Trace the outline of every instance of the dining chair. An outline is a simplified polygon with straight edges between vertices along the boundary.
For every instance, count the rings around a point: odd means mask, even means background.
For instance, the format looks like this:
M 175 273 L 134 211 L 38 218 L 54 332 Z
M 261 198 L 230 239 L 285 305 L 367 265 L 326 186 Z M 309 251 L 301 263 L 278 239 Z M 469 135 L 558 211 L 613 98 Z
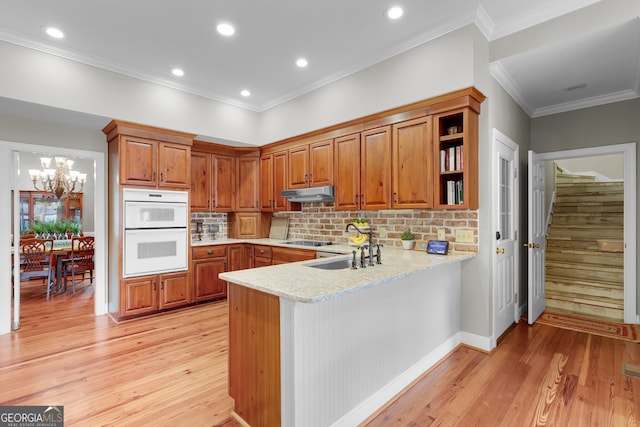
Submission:
M 35 238 L 33 239 L 22 239 L 20 242 L 20 279 L 21 287 L 40 286 L 46 283 L 47 295 L 48 300 L 54 284 L 54 270 L 52 262 L 53 256 L 52 257 L 53 239 L 41 239 Z M 44 283 L 34 284 L 33 282 L 41 279 Z
M 75 296 L 75 278 L 76 274 L 81 274 L 84 281 L 85 273 L 89 273 L 90 283 L 93 283 L 94 269 L 94 236 L 86 236 L 84 237 L 76 237 L 72 239 L 71 246 L 71 251 L 70 258 L 63 261 L 64 281 L 64 288 L 66 291 L 68 280 L 68 276 L 71 275 L 72 292 Z

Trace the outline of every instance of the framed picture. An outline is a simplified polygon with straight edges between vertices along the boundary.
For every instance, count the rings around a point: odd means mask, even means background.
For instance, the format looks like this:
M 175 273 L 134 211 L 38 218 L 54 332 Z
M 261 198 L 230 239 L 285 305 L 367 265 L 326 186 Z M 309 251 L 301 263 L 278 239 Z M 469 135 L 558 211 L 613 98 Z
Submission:
M 417 240 L 414 249 L 418 251 L 426 251 L 427 247 L 428 241 L 424 240 Z

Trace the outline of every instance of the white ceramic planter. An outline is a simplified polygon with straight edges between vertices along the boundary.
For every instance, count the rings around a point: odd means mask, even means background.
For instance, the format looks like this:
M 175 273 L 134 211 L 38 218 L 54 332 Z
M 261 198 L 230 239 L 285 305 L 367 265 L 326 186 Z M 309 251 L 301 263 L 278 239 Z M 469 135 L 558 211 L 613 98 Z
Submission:
M 414 248 L 415 242 L 415 240 L 402 240 L 402 245 L 404 250 L 405 249 L 410 250 Z

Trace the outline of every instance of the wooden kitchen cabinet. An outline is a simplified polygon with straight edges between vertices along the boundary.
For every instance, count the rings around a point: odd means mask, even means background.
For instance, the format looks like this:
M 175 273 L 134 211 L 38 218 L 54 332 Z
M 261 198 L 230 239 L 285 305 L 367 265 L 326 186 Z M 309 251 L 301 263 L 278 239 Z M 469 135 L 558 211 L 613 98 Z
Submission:
M 188 188 L 190 181 L 190 147 L 187 145 L 171 143 L 129 136 L 121 136 L 119 157 L 120 167 L 120 183 L 124 185 L 132 185 L 164 188 L 183 189 Z
M 301 203 L 292 203 L 280 195 L 281 191 L 288 188 L 287 182 L 288 176 L 288 165 L 289 159 L 287 150 L 275 153 L 263 155 L 260 159 L 260 210 L 264 212 L 287 211 L 301 210 Z
M 392 208 L 399 209 L 427 209 L 433 207 L 433 163 L 432 159 L 433 151 L 431 121 L 431 117 L 427 116 L 394 124 L 392 130 Z
M 227 286 L 225 281 L 219 279 L 218 274 L 227 271 L 227 245 L 211 245 L 211 246 L 192 247 L 192 262 L 194 301 L 199 302 L 222 298 L 226 298 Z
M 252 255 L 251 257 L 252 249 L 252 245 L 248 244 L 234 244 L 230 246 L 229 244 L 227 258 L 228 256 L 228 271 L 233 271 L 251 268 L 252 266 Z
M 438 209 L 478 209 L 478 114 L 470 108 L 460 109 L 436 115 L 434 119 L 434 162 L 435 166 L 434 181 L 434 207 Z
M 108 256 L 111 261 L 107 264 L 108 282 L 107 292 L 109 312 L 119 318 L 129 318 L 153 313 L 190 304 L 192 296 L 188 271 L 184 271 L 131 278 L 123 278 L 123 260 L 124 248 L 122 191 L 129 186 L 148 189 L 155 188 L 184 191 L 190 189 L 191 171 L 191 148 L 195 135 L 116 120 L 112 120 L 108 125 L 103 128 L 108 144 L 109 227 L 108 234 Z
M 272 247 L 267 245 L 253 245 L 253 266 L 254 268 L 272 265 Z
M 330 139 L 288 149 L 289 165 L 288 188 L 298 188 L 309 187 L 333 184 L 333 152 L 334 142 Z
M 159 294 L 159 309 L 161 310 L 185 306 L 191 303 L 191 290 L 188 272 L 181 272 L 179 273 L 170 273 L 159 275 L 159 281 L 160 285 Z
M 192 212 L 233 212 L 235 204 L 235 182 L 234 178 L 235 164 L 235 158 L 231 156 L 192 151 L 191 156 L 191 185 L 190 204 Z
M 360 189 L 360 133 L 335 138 L 335 199 L 334 206 L 336 210 L 357 210 L 361 207 L 359 203 Z
M 121 280 L 121 296 L 119 317 L 123 318 L 137 316 L 154 313 L 160 310 L 185 306 L 191 302 L 189 285 L 188 272 L 178 272 L 147 276 L 125 279 Z
M 109 181 L 114 187 L 120 185 L 184 190 L 190 188 L 190 154 L 194 135 L 175 131 L 155 128 L 137 124 L 113 120 L 102 130 L 107 135 L 109 162 Z
M 268 237 L 271 224 L 272 214 L 267 212 L 236 212 L 228 215 L 228 236 L 231 238 L 245 239 L 266 238 Z
M 374 210 L 387 209 L 391 207 L 391 126 L 385 126 L 335 139 L 335 175 L 336 187 L 335 210 Z
M 259 200 L 260 178 L 259 168 L 260 158 L 251 156 L 253 157 L 240 157 L 236 159 L 236 177 L 237 175 L 236 186 L 237 190 L 236 197 L 236 207 L 235 211 L 240 212 L 254 212 L 259 211 Z

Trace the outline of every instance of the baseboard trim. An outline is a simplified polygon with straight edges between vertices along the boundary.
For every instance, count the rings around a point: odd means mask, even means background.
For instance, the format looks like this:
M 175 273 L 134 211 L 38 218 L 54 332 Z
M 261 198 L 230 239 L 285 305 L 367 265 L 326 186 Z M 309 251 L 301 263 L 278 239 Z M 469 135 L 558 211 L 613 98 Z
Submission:
M 490 352 L 493 348 L 491 344 L 493 337 L 489 336 L 482 336 L 474 334 L 467 332 L 461 331 L 457 334 L 460 336 L 460 342 L 466 345 L 477 349 L 486 352 Z

